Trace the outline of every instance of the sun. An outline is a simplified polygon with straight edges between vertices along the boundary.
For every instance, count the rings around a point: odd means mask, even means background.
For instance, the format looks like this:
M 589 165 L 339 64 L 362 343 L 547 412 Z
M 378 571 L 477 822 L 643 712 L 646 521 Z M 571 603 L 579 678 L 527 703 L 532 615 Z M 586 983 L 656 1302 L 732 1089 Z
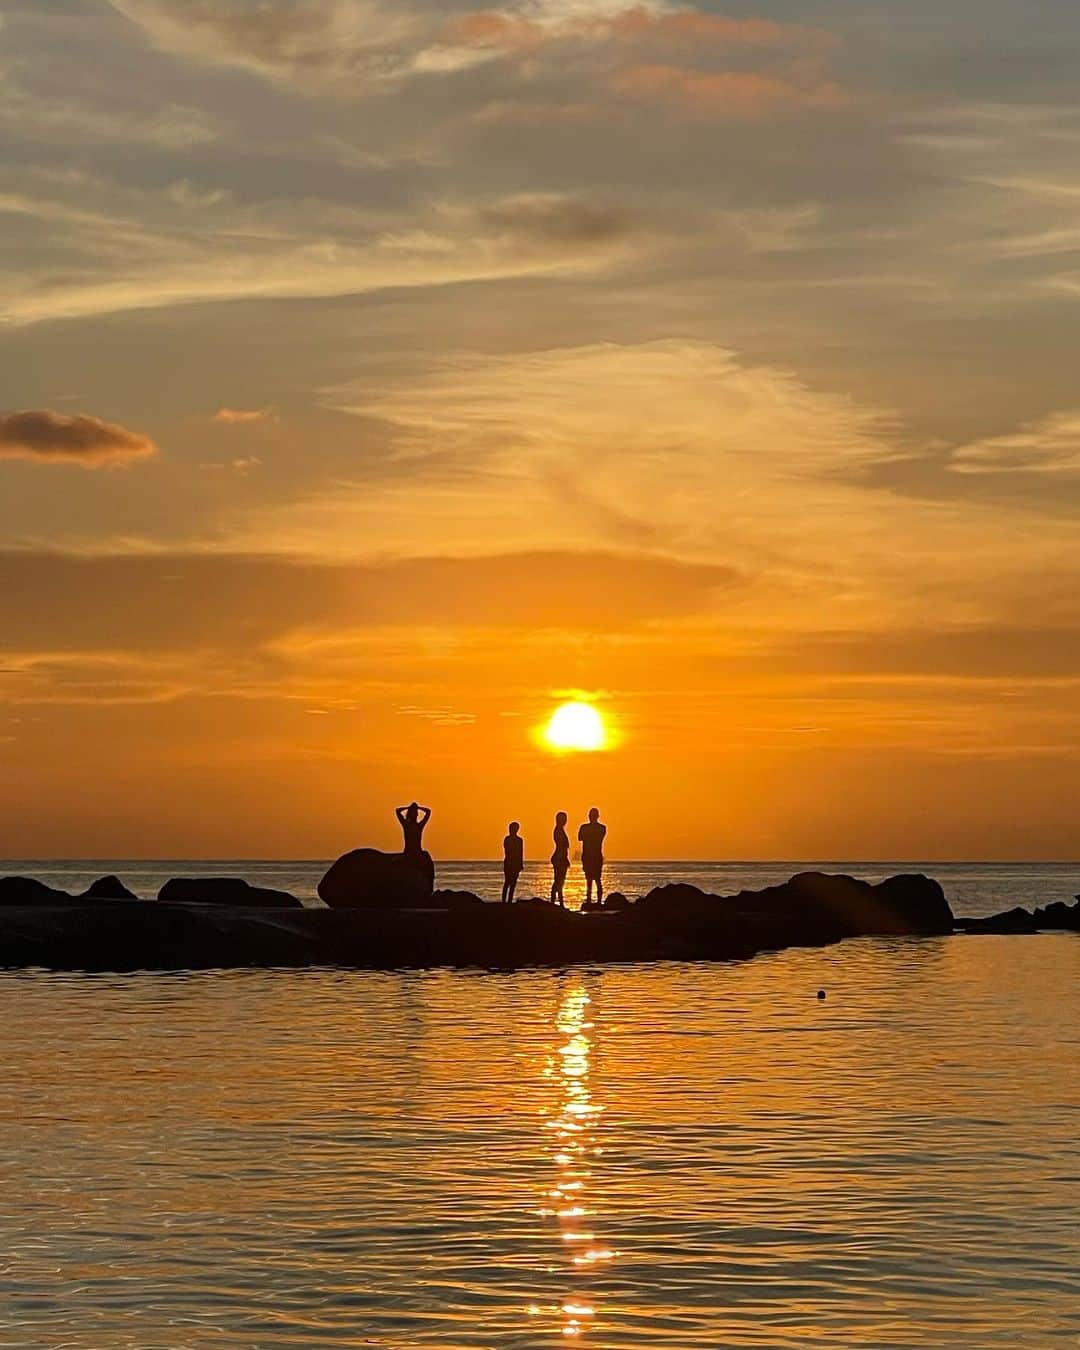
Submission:
M 604 749 L 608 742 L 608 734 L 601 713 L 593 706 L 583 702 L 568 702 L 555 710 L 543 731 L 543 738 L 549 748 L 558 752 L 592 752 Z

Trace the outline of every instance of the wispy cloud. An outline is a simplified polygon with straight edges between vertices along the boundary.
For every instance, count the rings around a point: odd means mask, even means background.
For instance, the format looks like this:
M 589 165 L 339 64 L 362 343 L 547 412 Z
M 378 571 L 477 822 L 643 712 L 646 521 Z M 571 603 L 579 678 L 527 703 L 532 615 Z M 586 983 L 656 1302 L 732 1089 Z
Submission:
M 251 409 L 241 409 L 224 406 L 217 410 L 212 419 L 214 422 L 228 426 L 249 425 L 276 419 L 277 415 L 276 410 L 271 407 L 267 407 Z
M 1011 433 L 989 437 L 960 446 L 953 451 L 950 463 L 953 470 L 963 474 L 1006 474 L 1027 473 L 1065 475 L 1080 474 L 1080 410 L 1052 414 Z

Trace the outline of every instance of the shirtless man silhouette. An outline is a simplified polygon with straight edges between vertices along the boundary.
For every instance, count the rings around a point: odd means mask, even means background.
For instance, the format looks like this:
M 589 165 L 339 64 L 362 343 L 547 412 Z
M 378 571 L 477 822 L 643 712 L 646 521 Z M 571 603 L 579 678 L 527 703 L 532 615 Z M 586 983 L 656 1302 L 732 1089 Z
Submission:
M 586 904 L 591 903 L 594 883 L 596 888 L 596 901 L 598 905 L 603 899 L 602 873 L 604 864 L 603 847 L 607 827 L 599 821 L 599 809 L 593 807 L 588 814 L 588 821 L 580 826 L 578 833 L 578 839 L 582 846 L 581 853 L 582 865 L 586 881 Z

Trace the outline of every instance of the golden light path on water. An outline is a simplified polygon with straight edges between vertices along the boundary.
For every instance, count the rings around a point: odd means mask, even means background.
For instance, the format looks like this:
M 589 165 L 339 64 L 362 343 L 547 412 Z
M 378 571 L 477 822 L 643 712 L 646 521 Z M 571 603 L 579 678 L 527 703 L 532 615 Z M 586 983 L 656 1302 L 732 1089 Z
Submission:
M 561 1334 L 568 1339 L 579 1339 L 586 1334 L 598 1310 L 588 1286 L 588 1272 L 618 1256 L 597 1234 L 597 1217 L 592 1201 L 593 1160 L 602 1153 L 597 1128 L 603 1107 L 594 1100 L 591 1081 L 594 1024 L 589 1017 L 590 998 L 582 984 L 575 984 L 563 997 L 558 1008 L 555 1026 L 560 1044 L 546 1058 L 542 1076 L 553 1085 L 552 1103 L 541 1108 L 551 1161 L 552 1183 L 540 1211 L 542 1217 L 556 1222 L 559 1244 L 558 1261 L 568 1275 L 567 1293 L 557 1311 Z

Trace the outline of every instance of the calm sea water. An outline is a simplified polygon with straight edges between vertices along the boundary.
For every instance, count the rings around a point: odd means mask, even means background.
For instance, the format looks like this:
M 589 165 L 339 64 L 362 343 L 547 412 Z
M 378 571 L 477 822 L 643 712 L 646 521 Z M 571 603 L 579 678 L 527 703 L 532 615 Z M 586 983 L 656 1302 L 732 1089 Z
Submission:
M 491 973 L 256 971 L 114 977 L 0 973 L 0 1170 L 0 1346 L 90 1350 L 225 1347 L 377 1346 L 387 1350 L 522 1350 L 575 1343 L 601 1350 L 733 1350 L 1047 1347 L 1080 1345 L 1080 937 L 1053 933 L 1034 937 L 865 940 L 720 965 L 684 964 Z M 1001 886 L 991 903 L 1071 894 L 1064 875 L 985 870 L 979 884 L 960 868 L 956 885 Z M 231 865 L 224 869 L 295 886 L 318 867 Z M 194 868 L 171 864 L 88 867 L 146 878 Z M 739 879 L 734 869 L 704 869 L 710 877 Z

